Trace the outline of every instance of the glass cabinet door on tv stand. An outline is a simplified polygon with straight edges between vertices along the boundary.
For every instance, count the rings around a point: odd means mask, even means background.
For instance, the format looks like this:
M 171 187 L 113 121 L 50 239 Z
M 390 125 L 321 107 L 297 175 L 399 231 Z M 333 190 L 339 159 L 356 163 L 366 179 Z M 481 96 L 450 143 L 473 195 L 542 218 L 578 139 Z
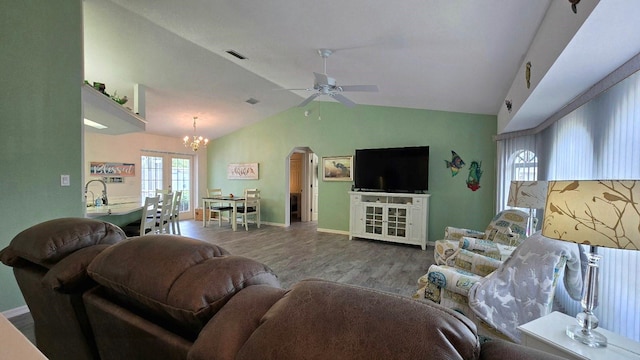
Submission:
M 383 235 L 384 221 L 384 206 L 369 205 L 365 205 L 364 210 L 365 221 L 364 232 L 368 234 L 379 235 Z
M 420 245 L 422 249 L 426 249 L 428 229 L 428 194 L 406 194 L 359 192 L 350 192 L 351 207 L 350 232 L 350 239 L 356 237 L 411 244 Z
M 405 207 L 382 206 L 370 205 L 365 205 L 364 209 L 365 223 L 364 233 L 375 235 L 383 235 L 402 238 L 403 239 L 407 237 L 407 214 L 409 209 Z

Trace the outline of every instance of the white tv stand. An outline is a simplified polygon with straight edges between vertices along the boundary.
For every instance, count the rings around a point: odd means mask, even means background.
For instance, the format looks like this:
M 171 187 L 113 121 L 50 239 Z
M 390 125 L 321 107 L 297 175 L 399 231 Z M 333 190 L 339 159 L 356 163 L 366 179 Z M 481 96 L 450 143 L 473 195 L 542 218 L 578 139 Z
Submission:
M 350 191 L 350 228 L 349 239 L 356 237 L 416 245 L 420 245 L 425 251 L 428 239 L 428 208 L 429 194 L 388 193 L 382 192 L 364 192 Z

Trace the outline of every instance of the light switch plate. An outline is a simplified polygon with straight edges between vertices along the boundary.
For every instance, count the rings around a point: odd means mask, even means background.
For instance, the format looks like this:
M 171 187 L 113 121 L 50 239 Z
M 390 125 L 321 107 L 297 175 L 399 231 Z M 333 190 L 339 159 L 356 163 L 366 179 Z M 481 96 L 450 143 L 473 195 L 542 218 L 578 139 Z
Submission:
M 61 175 L 60 182 L 61 180 L 61 186 L 70 186 L 70 175 Z

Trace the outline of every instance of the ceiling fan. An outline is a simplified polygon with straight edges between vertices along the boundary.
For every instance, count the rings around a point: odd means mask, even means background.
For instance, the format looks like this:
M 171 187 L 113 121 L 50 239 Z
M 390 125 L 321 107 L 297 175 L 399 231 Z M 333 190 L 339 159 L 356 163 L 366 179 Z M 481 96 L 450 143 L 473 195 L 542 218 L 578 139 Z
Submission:
M 315 79 L 313 88 L 299 89 L 286 89 L 289 90 L 297 90 L 316 91 L 312 95 L 305 99 L 298 107 L 303 107 L 321 95 L 327 95 L 332 97 L 347 107 L 353 107 L 357 104 L 341 94 L 344 92 L 352 91 L 373 92 L 378 92 L 378 87 L 375 85 L 338 85 L 335 79 L 328 76 L 326 72 L 326 59 L 334 52 L 329 49 L 319 49 L 318 52 L 323 59 L 324 69 L 324 73 L 321 74 L 314 72 Z

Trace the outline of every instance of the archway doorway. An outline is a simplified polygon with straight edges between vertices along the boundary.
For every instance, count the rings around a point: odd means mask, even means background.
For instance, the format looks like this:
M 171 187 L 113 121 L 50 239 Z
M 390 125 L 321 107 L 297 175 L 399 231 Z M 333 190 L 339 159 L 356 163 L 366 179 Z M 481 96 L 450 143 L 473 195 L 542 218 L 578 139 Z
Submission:
M 318 193 L 318 156 L 308 147 L 295 147 L 288 155 L 286 159 L 285 170 L 285 225 L 290 226 L 292 222 L 302 222 L 317 221 L 318 215 L 317 211 Z

